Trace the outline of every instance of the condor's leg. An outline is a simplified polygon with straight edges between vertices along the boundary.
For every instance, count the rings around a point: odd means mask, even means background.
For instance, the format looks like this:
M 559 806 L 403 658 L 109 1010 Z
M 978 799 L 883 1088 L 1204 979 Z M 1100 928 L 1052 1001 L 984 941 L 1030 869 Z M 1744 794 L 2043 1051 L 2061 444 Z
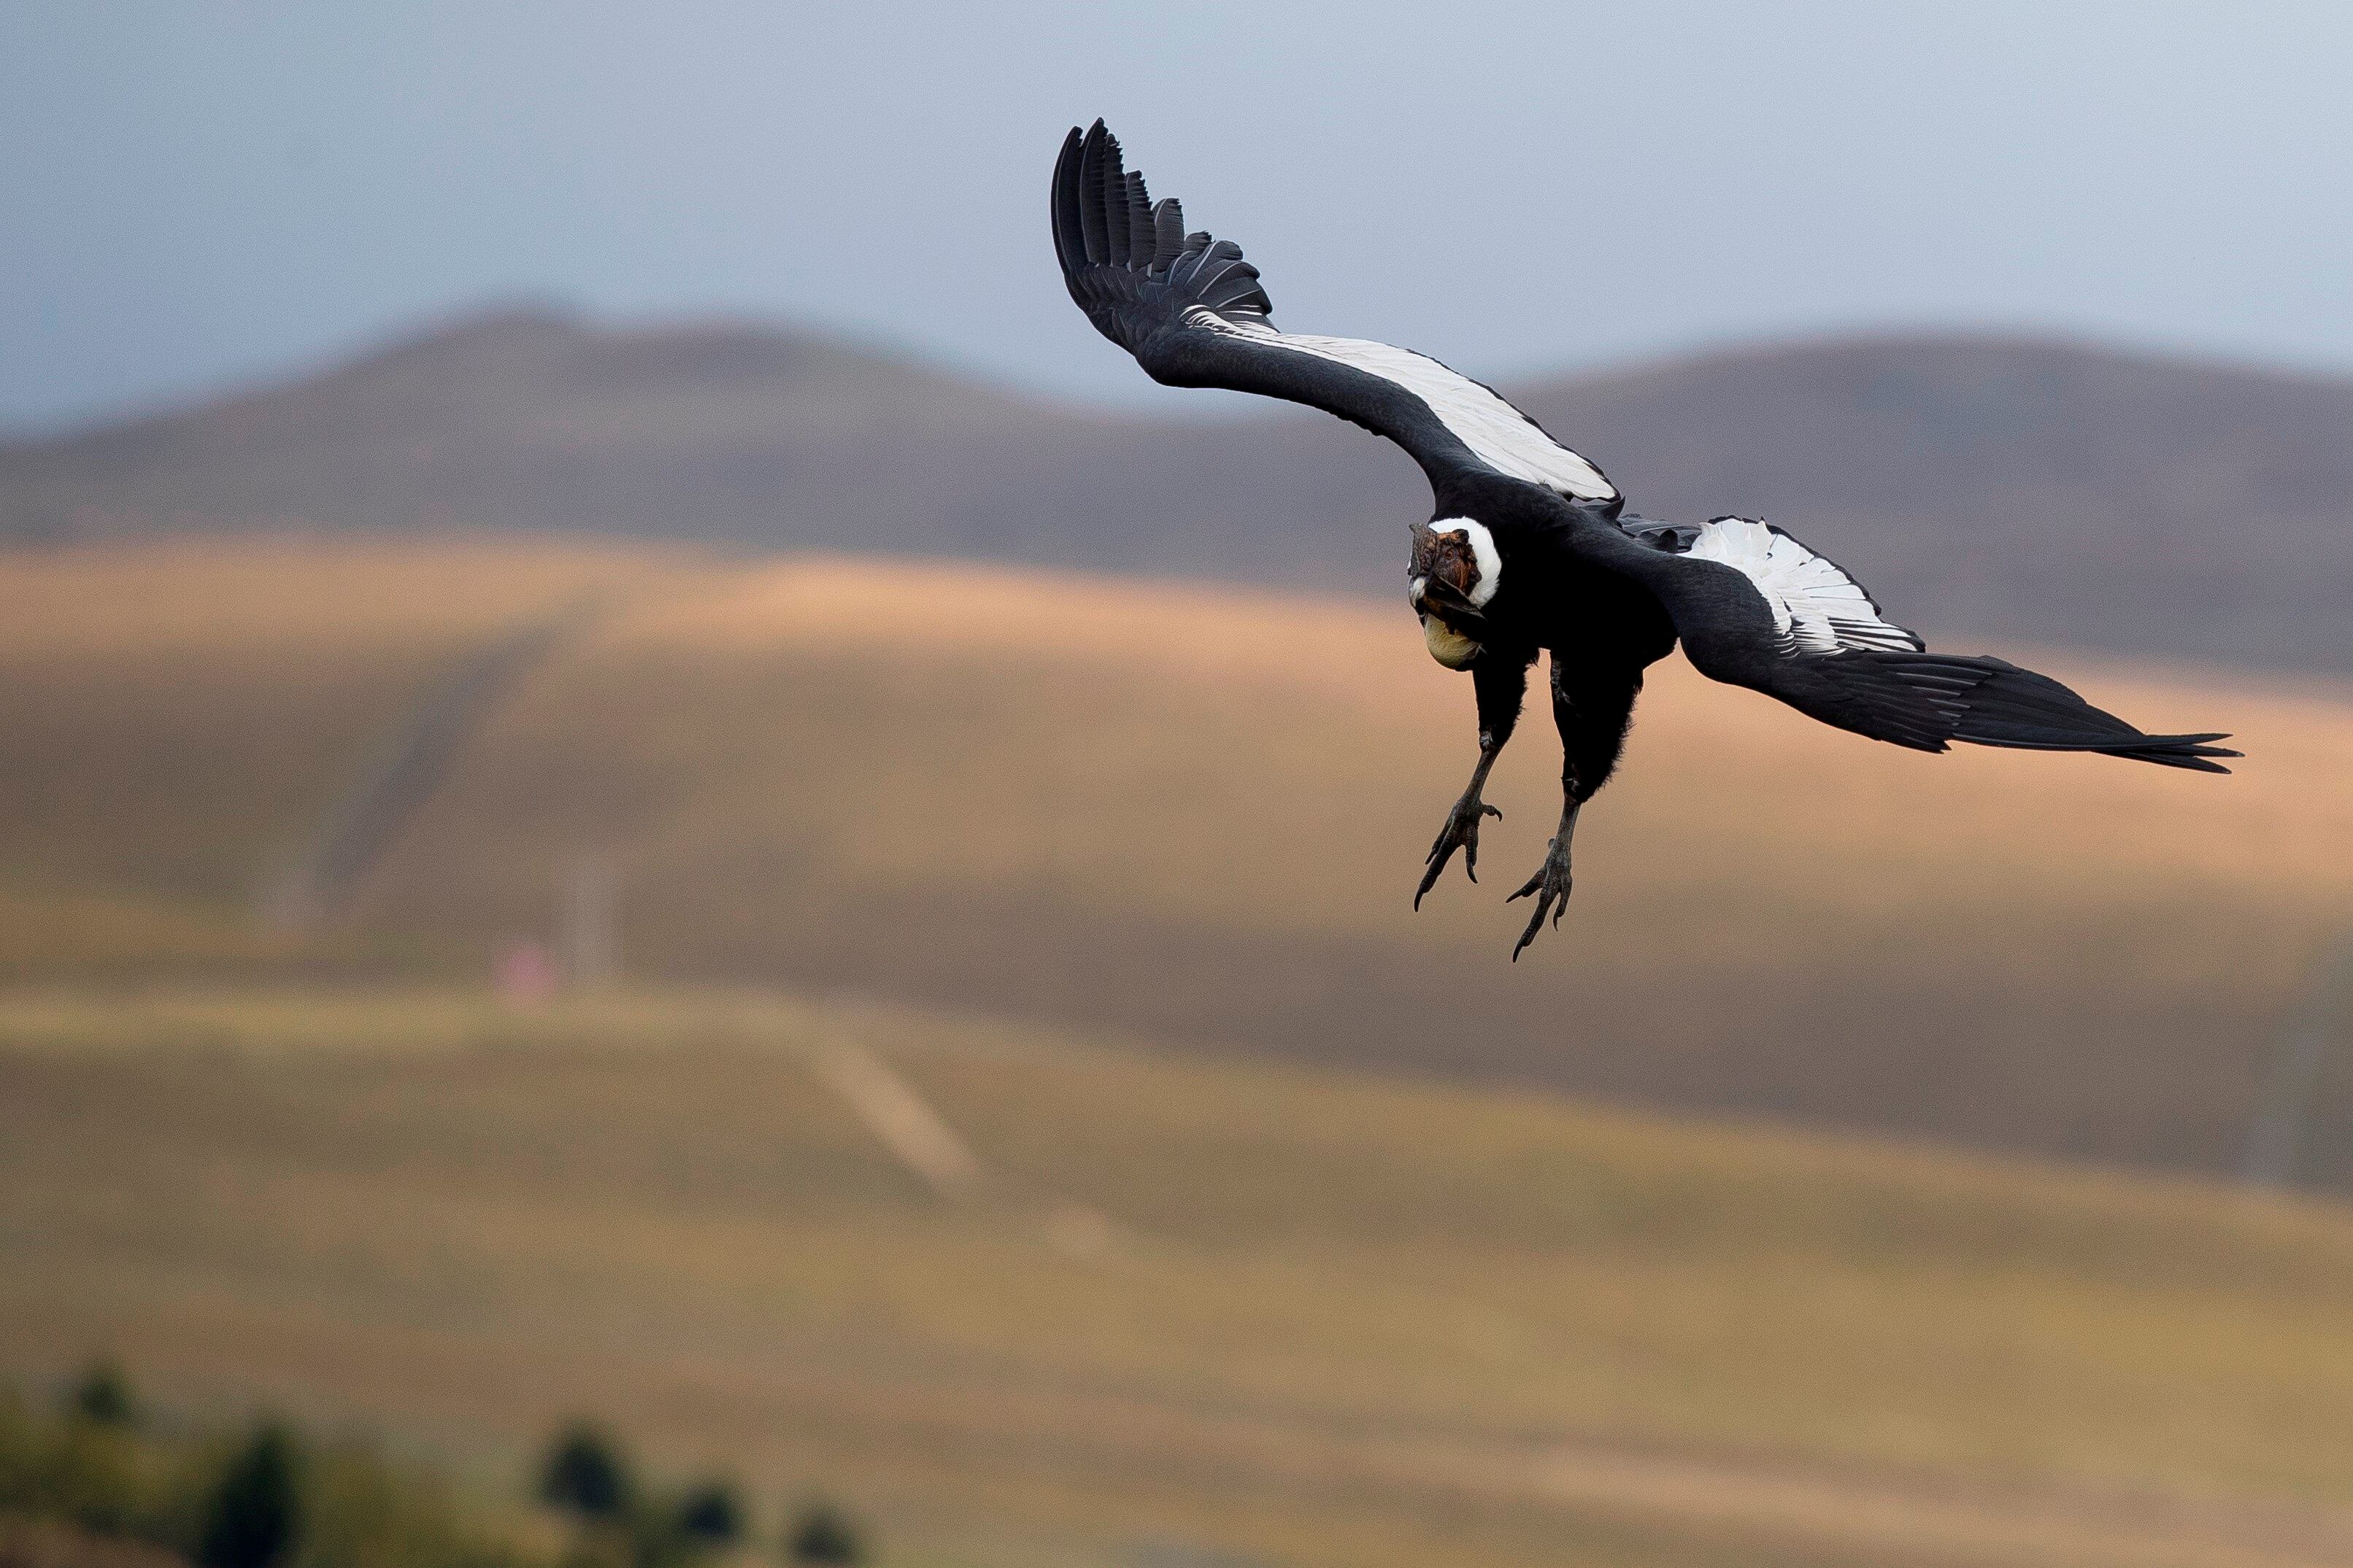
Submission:
M 1479 720 L 1479 758 L 1468 786 L 1451 811 L 1426 859 L 1426 869 L 1415 894 L 1416 910 L 1458 848 L 1464 852 L 1466 873 L 1474 883 L 1478 830 L 1483 815 L 1501 818 L 1501 811 L 1482 802 L 1482 789 L 1496 758 L 1515 726 L 1525 697 L 1528 660 L 1491 651 L 1483 653 L 1472 666 Z
M 1574 668 L 1556 651 L 1550 657 L 1553 708 L 1564 751 L 1564 810 L 1540 869 L 1506 901 L 1532 896 L 1537 900 L 1531 920 L 1514 948 L 1513 961 L 1535 940 L 1549 913 L 1556 930 L 1572 889 L 1570 845 L 1580 808 L 1606 782 L 1619 760 L 1642 678 L 1640 669 Z

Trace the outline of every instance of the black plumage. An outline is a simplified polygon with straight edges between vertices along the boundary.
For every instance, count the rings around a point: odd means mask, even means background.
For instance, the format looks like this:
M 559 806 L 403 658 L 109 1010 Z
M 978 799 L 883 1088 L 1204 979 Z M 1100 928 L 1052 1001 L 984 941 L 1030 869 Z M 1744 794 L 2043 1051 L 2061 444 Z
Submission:
M 1570 890 L 1569 846 L 1578 811 L 1615 769 L 1644 669 L 1680 644 L 1703 675 L 1765 692 L 1821 721 L 1894 744 L 1941 752 L 1956 741 L 1993 747 L 2096 752 L 2189 770 L 2222 773 L 2222 733 L 2148 735 L 2049 678 L 1993 658 L 1932 654 L 1915 634 L 1891 622 L 1851 575 L 1783 531 L 1738 516 L 1678 525 L 1633 516 L 1603 472 L 1489 388 L 1427 357 L 1379 342 L 1279 332 L 1259 273 L 1232 242 L 1189 231 L 1174 199 L 1153 204 L 1142 174 L 1125 169 L 1119 142 L 1100 121 L 1066 138 L 1051 184 L 1054 246 L 1071 297 L 1096 327 L 1163 384 L 1234 389 L 1319 407 L 1396 442 L 1425 470 L 1436 502 L 1431 521 L 1415 529 L 1409 592 L 1435 658 L 1474 677 L 1482 747 L 1473 777 L 1430 849 L 1416 904 L 1459 850 L 1473 880 L 1487 772 L 1516 724 L 1531 665 L 1548 653 L 1554 712 L 1564 747 L 1564 814 L 1543 866 L 1514 895 L 1537 900 L 1514 957 L 1562 910 Z

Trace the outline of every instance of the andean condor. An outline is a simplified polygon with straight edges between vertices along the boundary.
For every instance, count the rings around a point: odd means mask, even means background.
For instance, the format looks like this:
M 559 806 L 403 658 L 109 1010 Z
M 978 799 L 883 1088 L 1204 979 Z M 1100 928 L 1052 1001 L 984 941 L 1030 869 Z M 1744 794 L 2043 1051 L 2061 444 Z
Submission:
M 2221 773 L 2223 733 L 2151 736 L 2088 703 L 2056 680 L 1993 658 L 1930 654 L 1917 635 L 1891 622 L 1852 575 L 1778 527 L 1726 515 L 1693 527 L 1636 517 L 1606 475 L 1491 389 L 1426 356 L 1380 342 L 1279 331 L 1258 273 L 1233 242 L 1187 230 L 1177 201 L 1151 201 L 1142 174 L 1124 170 L 1120 144 L 1101 121 L 1065 139 L 1051 184 L 1052 235 L 1071 295 L 1093 324 L 1164 384 L 1229 388 L 1314 405 L 1400 445 L 1425 470 L 1435 497 L 1432 519 L 1413 530 L 1409 595 L 1434 658 L 1473 678 L 1480 731 L 1478 763 L 1428 855 L 1416 907 L 1459 848 L 1473 876 L 1488 773 L 1516 723 L 1532 663 L 1548 652 L 1553 710 L 1564 748 L 1564 811 L 1542 867 L 1512 896 L 1536 900 L 1514 960 L 1551 916 L 1556 927 L 1571 889 L 1570 840 L 1582 805 L 1604 784 L 1619 758 L 1644 669 L 1681 644 L 1703 675 L 1763 691 L 1828 724 L 1921 751 L 1944 752 L 1952 741 L 2031 750 L 2090 752 Z

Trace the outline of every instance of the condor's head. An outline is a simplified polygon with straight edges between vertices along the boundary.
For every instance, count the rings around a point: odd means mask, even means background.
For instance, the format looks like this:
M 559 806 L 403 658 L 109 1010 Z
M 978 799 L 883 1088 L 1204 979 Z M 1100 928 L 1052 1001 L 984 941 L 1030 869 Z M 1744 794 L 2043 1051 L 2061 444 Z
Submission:
M 1429 651 L 1439 663 L 1451 669 L 1465 669 L 1479 657 L 1484 608 L 1500 586 L 1502 561 L 1491 531 L 1482 524 L 1467 518 L 1443 518 L 1414 527 L 1409 599 L 1421 621 Z

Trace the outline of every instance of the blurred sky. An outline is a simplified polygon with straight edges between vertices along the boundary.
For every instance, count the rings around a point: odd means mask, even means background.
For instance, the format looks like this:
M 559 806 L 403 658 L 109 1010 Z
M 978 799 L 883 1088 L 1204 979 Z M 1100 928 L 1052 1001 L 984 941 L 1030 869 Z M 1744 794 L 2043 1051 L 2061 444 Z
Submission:
M 1164 398 L 1069 308 L 1049 256 L 1044 185 L 1063 129 L 1102 112 L 1162 194 L 1182 195 L 1193 223 L 1240 239 L 1267 273 L 1281 325 L 1393 338 L 1495 379 L 1745 339 L 1880 325 L 2019 326 L 2353 372 L 2353 5 L 2321 5 L 1382 4 L 0 4 L 0 426 L 27 432 L 275 372 L 492 299 L 546 298 L 630 316 L 717 312 L 794 318 L 928 353 L 1047 390 L 1136 404 Z

